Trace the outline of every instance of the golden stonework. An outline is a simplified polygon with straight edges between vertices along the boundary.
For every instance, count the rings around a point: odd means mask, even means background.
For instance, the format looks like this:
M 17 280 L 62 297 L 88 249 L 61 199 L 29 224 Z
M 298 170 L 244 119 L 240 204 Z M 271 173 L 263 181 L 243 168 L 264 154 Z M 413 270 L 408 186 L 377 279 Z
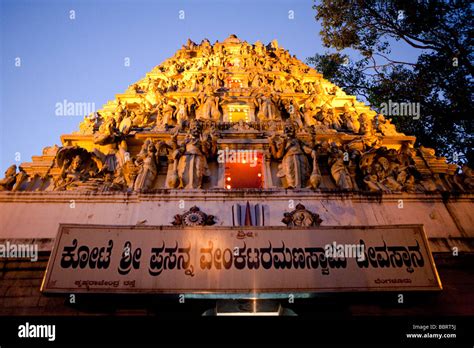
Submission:
M 19 173 L 12 165 L 0 182 L 0 191 L 60 191 L 64 190 L 153 192 L 162 189 L 225 189 L 225 165 L 217 161 L 219 150 L 257 151 L 261 157 L 263 188 L 274 188 L 372 192 L 472 191 L 474 182 L 471 169 L 465 167 L 462 174 L 457 174 L 457 166 L 435 156 L 433 149 L 412 147 L 416 139 L 398 132 L 390 121 L 343 91 L 278 45 L 276 39 L 267 45 L 257 42 L 252 45 L 232 35 L 225 40 L 212 45 L 206 38 L 199 45 L 190 40 L 177 52 L 99 110 L 84 117 L 77 132 L 61 136 L 62 147 L 46 147 L 41 156 L 34 156 L 32 162 L 21 164 Z

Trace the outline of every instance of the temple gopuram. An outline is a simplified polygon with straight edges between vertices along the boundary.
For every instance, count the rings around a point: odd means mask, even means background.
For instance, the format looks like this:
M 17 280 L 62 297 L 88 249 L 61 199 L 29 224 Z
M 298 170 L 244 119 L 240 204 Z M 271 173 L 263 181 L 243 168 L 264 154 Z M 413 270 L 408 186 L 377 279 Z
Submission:
M 48 146 L 30 162 L 9 167 L 0 181 L 1 240 L 26 244 L 39 244 L 39 261 L 31 265 L 12 259 L 4 262 L 3 280 L 11 288 L 24 286 L 36 289 L 0 310 L 3 314 L 20 310 L 29 314 L 80 313 L 84 308 L 64 304 L 64 293 L 120 293 L 131 281 L 116 286 L 58 286 L 68 277 L 62 276 L 55 260 L 61 258 L 61 266 L 71 274 L 91 268 L 74 282 L 103 279 L 93 273 L 99 267 L 91 250 L 84 268 L 74 248 L 81 239 L 67 240 L 67 235 L 87 236 L 90 249 L 101 246 L 117 257 L 118 281 L 137 273 L 134 285 L 140 292 L 195 295 L 216 293 L 242 296 L 250 294 L 278 294 L 267 298 L 281 298 L 290 294 L 310 294 L 315 292 L 388 291 L 408 292 L 410 283 L 418 293 L 426 287 L 433 293 L 427 302 L 420 301 L 409 311 L 422 313 L 435 302 L 449 313 L 458 314 L 471 309 L 449 289 L 458 287 L 463 277 L 449 272 L 464 272 L 472 262 L 474 230 L 474 179 L 472 169 L 448 163 L 432 149 L 415 146 L 416 137 L 399 132 L 389 119 L 325 79 L 322 75 L 293 56 L 275 40 L 266 45 L 258 41 L 253 45 L 231 35 L 222 42 L 211 43 L 206 39 L 199 44 L 189 40 L 176 53 L 95 112 L 85 116 L 74 133 L 60 135 L 61 145 Z M 268 265 L 271 276 L 261 275 L 262 282 L 250 288 L 243 269 L 257 270 L 257 263 L 250 263 L 250 246 L 260 237 L 264 239 L 259 250 L 285 248 L 293 241 L 318 243 L 318 232 L 326 246 L 340 230 L 342 240 L 364 241 L 367 249 L 373 228 L 374 246 L 386 249 L 388 264 L 407 266 L 406 274 L 375 275 L 386 266 L 366 249 L 367 264 L 357 261 L 361 270 L 371 269 L 375 278 L 365 287 L 356 278 L 346 286 L 343 274 L 321 287 L 307 283 L 304 273 L 279 273 L 309 269 L 312 250 L 278 264 Z M 158 247 L 176 256 L 201 242 L 197 250 L 211 255 L 210 264 L 193 256 L 158 266 L 158 254 L 148 257 L 133 252 L 137 244 L 131 232 L 143 233 L 143 242 L 152 243 L 156 230 L 168 234 L 186 232 L 186 237 L 159 240 Z M 399 310 L 381 306 L 348 305 L 352 313 L 385 313 Z M 200 271 L 228 269 L 238 268 L 234 280 L 213 275 L 198 277 Z M 149 276 L 162 277 L 164 286 L 152 282 L 140 285 L 139 260 Z M 215 249 L 220 239 L 235 238 L 235 244 L 227 244 L 227 250 L 238 251 L 228 256 Z M 123 240 L 99 239 L 102 232 L 128 236 Z M 433 273 L 423 276 L 417 275 L 416 267 L 432 266 Z M 321 277 L 336 275 L 340 266 L 331 264 Z M 173 281 L 170 269 L 178 270 L 188 282 Z M 257 255 L 259 270 L 267 269 L 267 259 Z M 248 258 L 244 267 L 237 260 L 245 252 Z M 22 275 L 29 271 L 33 280 L 25 284 Z M 395 250 L 406 245 L 408 254 L 396 254 Z M 417 244 L 423 257 L 413 256 Z M 319 255 L 320 268 L 327 261 Z M 408 237 L 419 233 L 419 240 Z

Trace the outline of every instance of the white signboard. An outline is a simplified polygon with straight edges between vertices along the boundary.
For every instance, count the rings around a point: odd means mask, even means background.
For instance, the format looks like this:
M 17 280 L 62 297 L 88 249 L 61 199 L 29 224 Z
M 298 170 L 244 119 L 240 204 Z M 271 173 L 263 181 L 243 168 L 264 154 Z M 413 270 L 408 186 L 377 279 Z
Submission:
M 43 282 L 42 291 L 50 293 L 66 292 L 79 293 L 144 293 L 207 294 L 296 293 L 362 291 L 441 290 L 441 284 L 421 225 L 402 225 L 357 227 L 353 226 L 341 227 L 290 228 L 274 227 L 190 227 L 71 225 L 60 225 L 59 230 Z

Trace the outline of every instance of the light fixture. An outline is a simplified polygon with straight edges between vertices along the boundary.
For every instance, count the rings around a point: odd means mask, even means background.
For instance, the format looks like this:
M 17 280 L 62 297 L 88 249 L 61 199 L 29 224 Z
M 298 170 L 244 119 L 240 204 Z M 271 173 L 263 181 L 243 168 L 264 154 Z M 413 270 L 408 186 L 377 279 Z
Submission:
M 227 189 L 231 189 L 231 185 L 227 185 L 226 187 Z
M 227 181 L 231 181 L 231 177 L 227 177 Z

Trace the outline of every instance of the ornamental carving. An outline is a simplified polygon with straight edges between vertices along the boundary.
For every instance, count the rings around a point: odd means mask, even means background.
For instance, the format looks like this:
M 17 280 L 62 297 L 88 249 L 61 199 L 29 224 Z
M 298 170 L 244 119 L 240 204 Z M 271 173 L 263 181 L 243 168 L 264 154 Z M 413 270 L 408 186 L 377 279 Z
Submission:
M 303 227 L 320 226 L 321 222 L 323 221 L 318 214 L 312 212 L 306 209 L 304 205 L 299 203 L 293 211 L 284 213 L 284 217 L 281 221 L 289 227 Z
M 206 38 L 199 43 L 189 40 L 171 57 L 147 73 L 145 77 L 130 86 L 99 110 L 84 117 L 76 133 L 61 136 L 62 146 L 45 147 L 42 156 L 33 157 L 33 162 L 9 167 L 0 181 L 0 191 L 61 191 L 65 190 L 134 192 L 145 194 L 168 189 L 198 190 L 203 189 L 224 189 L 222 174 L 224 165 L 218 162 L 216 153 L 221 145 L 233 142 L 238 149 L 264 152 L 267 187 L 294 190 L 309 190 L 380 193 L 473 192 L 473 173 L 471 168 L 447 163 L 445 158 L 435 156 L 434 149 L 412 147 L 416 139 L 398 132 L 390 120 L 343 91 L 280 46 L 275 39 L 267 45 L 258 42 L 251 44 L 231 35 L 222 42 L 211 43 Z
M 191 209 L 183 214 L 178 214 L 174 216 L 174 221 L 172 221 L 172 225 L 179 226 L 206 226 L 215 225 L 215 220 L 214 222 L 215 217 L 212 215 L 208 215 L 203 212 L 197 207 L 193 206 L 193 207 L 189 208 Z

